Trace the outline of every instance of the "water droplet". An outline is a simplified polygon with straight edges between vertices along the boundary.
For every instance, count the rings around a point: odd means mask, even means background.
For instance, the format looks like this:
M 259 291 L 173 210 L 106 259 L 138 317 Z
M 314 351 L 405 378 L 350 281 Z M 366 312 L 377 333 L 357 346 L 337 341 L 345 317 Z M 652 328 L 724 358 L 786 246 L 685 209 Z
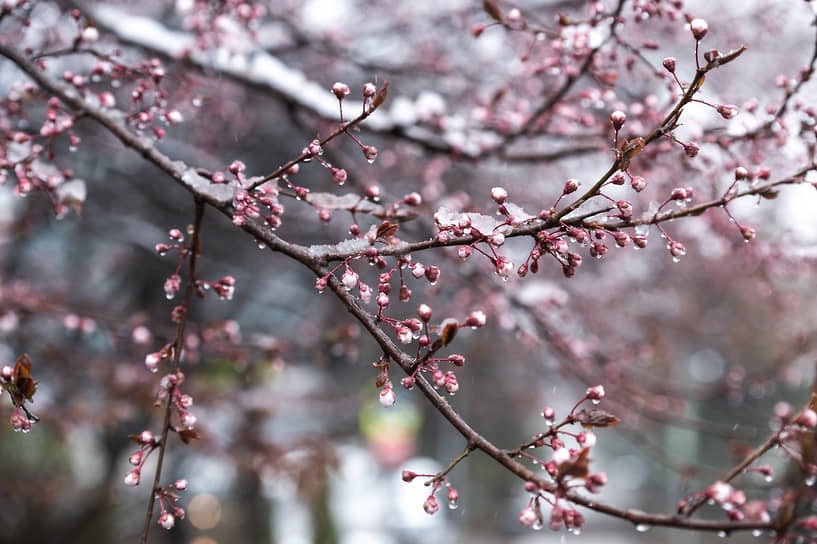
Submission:
M 596 405 L 600 404 L 601 400 L 599 399 L 593 399 L 591 400 L 592 404 Z
M 374 158 L 371 158 L 367 159 L 367 161 L 369 164 L 373 164 L 375 161 L 375 159 Z
M 680 257 L 676 257 L 678 256 L 674 257 L 673 256 L 672 260 L 675 264 L 676 263 L 680 262 Z
M 436 285 L 437 284 L 437 280 L 433 281 L 431 281 L 428 283 L 432 286 Z
M 760 537 L 763 533 L 764 532 L 760 529 L 753 529 L 751 532 L 752 536 L 756 537 Z
M 571 531 L 572 533 L 577 536 L 580 536 L 582 532 L 582 529 L 578 527 L 571 529 Z
M 532 529 L 537 531 L 541 530 L 544 526 L 544 522 L 541 518 L 537 516 L 537 518 L 534 522 L 532 526 Z
M 457 509 L 459 505 L 457 500 L 449 500 L 448 504 L 448 508 L 451 510 L 453 510 Z
M 635 526 L 636 531 L 641 533 L 645 533 L 651 529 L 651 525 L 644 523 L 640 523 Z
M 814 485 L 817 480 L 817 475 L 811 475 L 804 479 L 804 481 L 805 485 L 810 487 Z
M 728 534 L 727 532 L 722 530 L 723 531 L 718 531 L 717 536 L 720 538 L 725 538 L 729 535 Z
M 165 293 L 166 299 L 171 300 L 174 298 L 175 294 L 176 293 Z
M 198 107 L 197 108 L 202 106 L 202 101 L 201 97 L 194 97 L 191 102 L 194 107 Z
M 69 146 L 68 148 L 69 152 L 76 152 L 78 148 L 76 147 L 78 146 Z

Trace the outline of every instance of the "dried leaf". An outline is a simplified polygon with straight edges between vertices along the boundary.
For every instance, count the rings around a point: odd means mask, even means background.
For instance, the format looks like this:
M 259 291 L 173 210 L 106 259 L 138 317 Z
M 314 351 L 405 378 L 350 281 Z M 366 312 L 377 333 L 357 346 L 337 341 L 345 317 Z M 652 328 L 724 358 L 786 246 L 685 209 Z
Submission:
M 597 427 L 602 428 L 611 427 L 619 423 L 620 419 L 611 413 L 597 408 L 595 408 L 588 410 L 582 410 L 576 414 L 577 421 L 587 428 Z
M 590 473 L 589 466 L 590 461 L 589 454 L 589 448 L 584 448 L 580 453 L 576 461 L 568 462 L 565 463 L 560 466 L 560 471 L 563 476 L 570 476 L 576 478 L 584 478 L 588 477 Z
M 443 347 L 447 346 L 454 338 L 459 328 L 459 324 L 454 318 L 445 319 L 441 325 L 442 330 L 440 334 L 440 338 L 442 342 Z
M 504 18 L 503 14 L 501 10 L 493 0 L 483 0 L 483 8 L 486 13 L 493 19 L 498 22 L 503 22 Z
M 16 361 L 13 372 L 12 381 L 16 389 L 17 395 L 22 396 L 18 400 L 21 404 L 23 398 L 31 401 L 36 389 L 38 382 L 32 379 L 30 375 L 33 365 L 28 354 L 23 354 Z
M 381 106 L 385 101 L 388 95 L 388 91 L 389 81 L 385 80 L 383 85 L 373 100 L 369 111 L 373 111 Z
M 386 240 L 395 234 L 400 227 L 400 224 L 393 224 L 388 221 L 384 221 L 381 225 L 378 226 L 376 233 L 376 238 Z
M 196 430 L 190 429 L 184 429 L 177 432 L 180 438 L 185 444 L 189 444 L 192 440 L 196 440 L 200 438 L 199 434 Z

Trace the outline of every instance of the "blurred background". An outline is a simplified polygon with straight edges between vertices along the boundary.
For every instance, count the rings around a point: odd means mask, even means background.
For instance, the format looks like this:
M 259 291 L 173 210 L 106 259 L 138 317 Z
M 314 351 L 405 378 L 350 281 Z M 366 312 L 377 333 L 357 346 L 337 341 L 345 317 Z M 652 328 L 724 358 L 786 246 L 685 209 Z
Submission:
M 454 250 L 420 252 L 413 258 L 443 271 L 436 286 L 408 278 L 415 296 L 390 308 L 396 316 L 410 316 L 423 301 L 434 308 L 434 320 L 486 311 L 486 328 L 460 331 L 451 349 L 466 356 L 453 406 L 493 443 L 511 449 L 545 428 L 541 409 L 551 405 L 562 418 L 591 385 L 604 384 L 609 396 L 602 406 L 622 419 L 620 426 L 598 430 L 592 470 L 608 474 L 599 500 L 651 512 L 674 512 L 680 499 L 709 485 L 769 434 L 789 405 L 797 409 L 808 399 L 814 378 L 816 191 L 810 184 L 782 189 L 775 200 L 753 199 L 729 206 L 732 213 L 759 233 L 749 245 L 721 210 L 665 225 L 687 248 L 687 255 L 675 264 L 655 230 L 645 250 L 614 247 L 598 262 L 587 255 L 575 278 L 566 279 L 557 263 L 543 260 L 539 274 L 502 282 L 486 259 L 460 260 Z M 694 42 L 669 2 L 624 2 L 620 45 L 602 49 L 599 64 L 618 76 L 615 82 L 581 78 L 535 138 L 514 140 L 505 152 L 476 157 L 485 146 L 507 135 L 569 74 L 551 40 L 489 27 L 476 39 L 472 26 L 491 22 L 478 3 L 462 1 L 395 3 L 358 0 L 267 3 L 267 16 L 250 26 L 262 50 L 304 76 L 303 96 L 166 56 L 160 45 L 117 43 L 113 21 L 147 16 L 173 30 L 188 32 L 197 2 L 77 3 L 100 28 L 100 48 L 122 47 L 126 61 L 157 55 L 167 63 L 169 99 L 186 118 L 159 146 L 172 157 L 215 171 L 241 159 L 253 175 L 271 172 L 336 125 L 308 101 L 313 82 L 327 91 L 336 80 L 348 83 L 356 101 L 363 83 L 390 81 L 390 95 L 379 130 L 376 113 L 356 136 L 381 150 L 375 164 L 367 164 L 356 143 L 344 137 L 327 146 L 325 159 L 349 172 L 349 181 L 338 190 L 322 167 L 304 164 L 296 182 L 315 191 L 360 193 L 377 183 L 387 204 L 415 190 L 423 196 L 418 218 L 401 224 L 400 238 L 423 241 L 436 233 L 431 217 L 440 207 L 493 214 L 489 188 L 500 185 L 531 215 L 553 204 L 568 176 L 591 184 L 612 162 L 609 113 L 624 108 L 632 136 L 652 130 L 671 104 L 668 86 L 648 68 L 670 54 L 678 58 L 678 73 L 692 78 Z M 238 280 L 232 301 L 195 300 L 183 366 L 202 438 L 187 446 L 171 439 L 162 482 L 190 481 L 180 503 L 188 516 L 171 531 L 152 528 L 150 541 L 198 544 L 255 543 L 399 544 L 431 539 L 440 542 L 715 542 L 719 536 L 633 526 L 588 512 L 583 534 L 534 532 L 517 522 L 528 498 L 520 481 L 477 452 L 448 474 L 460 497 L 458 508 L 429 516 L 421 508 L 430 488 L 400 480 L 402 469 L 435 474 L 461 453 L 466 444 L 418 392 L 397 387 L 397 403 L 387 410 L 378 405 L 373 363 L 381 353 L 331 294 L 318 295 L 308 270 L 264 249 L 210 209 L 204 218 L 200 278 L 213 281 L 229 273 Z M 145 370 L 144 357 L 169 342 L 176 331 L 162 287 L 177 265 L 175 254 L 157 257 L 153 246 L 193 221 L 193 203 L 185 191 L 85 118 L 76 123 L 81 145 L 55 140 L 55 162 L 85 181 L 89 192 L 81 213 L 57 220 L 43 195 L 17 198 L 10 187 L 0 188 L 0 364 L 11 364 L 23 352 L 30 354 L 39 386 L 32 409 L 42 420 L 26 435 L 0 424 L 0 542 L 135 542 L 141 532 L 149 482 L 130 489 L 122 481 L 136 447 L 126 436 L 159 427 L 163 410 L 152 407 L 159 376 Z M 650 183 L 635 212 L 649 214 L 674 186 L 692 185 L 701 201 L 723 194 L 737 164 L 770 167 L 773 180 L 790 175 L 813 158 L 813 134 L 800 131 L 804 108 L 790 107 L 786 140 L 776 136 L 740 142 L 786 94 L 778 76 L 794 77 L 809 63 L 815 40 L 811 2 L 753 2 L 723 6 L 685 1 L 682 11 L 709 20 L 706 45 L 726 51 L 747 43 L 746 55 L 708 76 L 703 94 L 708 100 L 745 106 L 728 122 L 701 104 L 690 105 L 677 136 L 700 142 L 702 152 L 693 160 L 667 142 L 633 162 Z M 278 235 L 303 245 L 345 240 L 352 219 L 341 211 L 325 224 L 310 205 L 289 199 Z M 779 450 L 763 458 L 776 468 L 771 483 L 754 473 L 739 483 L 751 498 L 768 499 L 799 473 Z M 596 3 L 539 1 L 518 6 L 529 20 L 553 27 L 556 12 L 581 21 Z M 62 28 L 66 2 L 32 2 L 28 12 L 34 28 Z M 0 63 L 0 85 L 5 93 L 23 76 L 7 61 Z M 504 249 L 518 266 L 530 250 L 530 241 L 514 239 Z M 566 32 L 604 40 L 606 24 L 569 26 Z M 78 73 L 94 64 L 86 56 L 61 60 Z M 110 89 L 127 109 L 128 79 Z M 227 38 L 221 47 L 235 51 L 259 45 Z M 374 286 L 378 271 L 358 267 L 361 278 Z M 723 511 L 704 507 L 701 516 L 724 519 Z M 16 21 L 4 18 L 0 30 L 11 34 Z M 6 422 L 13 408 L 4 400 L 0 414 Z M 358 217 L 363 232 L 377 219 Z M 31 127 L 43 112 L 32 105 Z M 723 137 L 739 142 L 724 152 Z M 803 105 L 815 96 L 806 85 Z

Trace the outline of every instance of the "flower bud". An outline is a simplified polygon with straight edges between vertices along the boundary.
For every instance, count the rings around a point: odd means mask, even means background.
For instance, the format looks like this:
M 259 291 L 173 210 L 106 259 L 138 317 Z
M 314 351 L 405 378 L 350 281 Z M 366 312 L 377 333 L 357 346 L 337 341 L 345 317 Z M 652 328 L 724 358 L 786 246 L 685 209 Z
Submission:
M 430 495 L 426 500 L 423 505 L 424 510 L 427 514 L 432 515 L 436 513 L 439 509 L 439 505 L 434 495 Z
M 500 187 L 495 187 L 491 189 L 491 196 L 494 201 L 499 204 L 503 204 L 507 200 L 508 194 L 504 188 Z
M 520 523 L 528 527 L 532 526 L 537 522 L 538 515 L 534 509 L 529 506 L 520 511 L 519 519 Z
M 338 100 L 342 100 L 350 93 L 350 89 L 348 85 L 340 82 L 336 82 L 332 87 L 332 93 L 336 96 Z
M 626 114 L 620 110 L 616 110 L 610 115 L 610 119 L 612 123 L 615 130 L 620 130 L 626 120 Z
M 603 385 L 597 385 L 587 389 L 586 394 L 586 398 L 590 400 L 600 400 L 604 398 L 606 393 L 605 392 Z
M 140 469 L 135 469 L 125 474 L 124 481 L 125 485 L 132 487 L 138 485 L 140 481 Z
M 733 105 L 718 105 L 716 108 L 717 112 L 725 119 L 731 119 L 735 115 L 737 107 Z
M 175 519 L 171 513 L 165 512 L 160 517 L 158 521 L 159 525 L 161 525 L 164 529 L 169 530 L 173 527 L 175 523 Z
M 698 41 L 702 40 L 708 31 L 708 23 L 704 20 L 699 18 L 695 18 L 690 23 L 690 30 L 692 31 L 694 38 Z

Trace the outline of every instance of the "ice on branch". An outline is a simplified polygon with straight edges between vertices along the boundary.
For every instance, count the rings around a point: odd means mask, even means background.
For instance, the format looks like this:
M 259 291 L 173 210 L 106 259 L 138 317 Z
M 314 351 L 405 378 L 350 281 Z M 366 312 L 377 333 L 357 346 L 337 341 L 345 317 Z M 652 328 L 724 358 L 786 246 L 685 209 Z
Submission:
M 173 163 L 179 170 L 184 172 L 181 178 L 182 183 L 190 189 L 194 194 L 198 194 L 220 205 L 227 205 L 232 202 L 235 194 L 235 186 L 228 184 L 222 184 L 214 183 L 209 179 L 202 176 L 194 169 L 189 167 L 181 161 L 177 161 Z

